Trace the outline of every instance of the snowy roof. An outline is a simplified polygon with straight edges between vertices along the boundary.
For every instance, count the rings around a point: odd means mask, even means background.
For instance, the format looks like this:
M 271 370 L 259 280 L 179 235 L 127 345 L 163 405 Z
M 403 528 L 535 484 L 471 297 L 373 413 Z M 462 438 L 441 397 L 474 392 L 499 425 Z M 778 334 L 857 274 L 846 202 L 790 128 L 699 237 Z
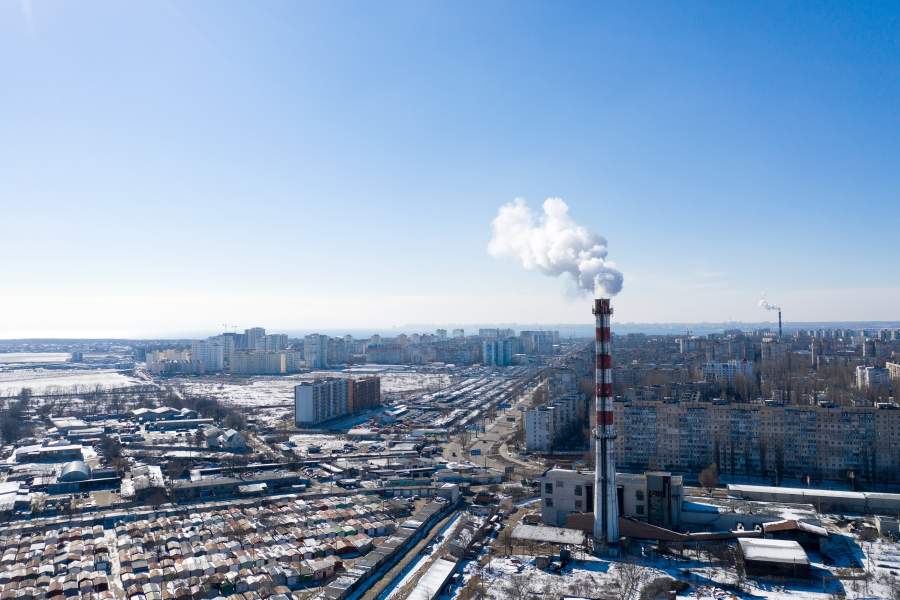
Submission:
M 76 481 L 89 480 L 91 477 L 91 468 L 82 461 L 75 460 L 68 463 L 64 466 L 59 476 L 59 481 Z
M 530 541 L 572 545 L 580 545 L 584 543 L 585 536 L 583 532 L 579 530 L 547 526 L 529 525 L 521 523 L 515 527 L 511 535 L 515 539 Z
M 811 488 L 799 488 L 734 484 L 728 484 L 728 490 L 739 494 L 746 493 L 807 496 L 813 498 L 840 498 L 861 500 L 868 499 L 879 499 L 900 501 L 900 494 L 896 494 L 877 492 L 860 492 L 841 490 L 834 490 Z
M 753 561 L 787 564 L 808 565 L 809 561 L 805 552 L 798 542 L 791 540 L 759 539 L 750 538 L 740 538 L 738 542 L 742 553 L 746 560 Z
M 413 590 L 408 597 L 409 600 L 430 600 L 435 596 L 437 591 L 441 590 L 448 577 L 456 567 L 456 563 L 439 557 L 432 565 L 421 578 Z
M 827 530 L 823 527 L 801 521 L 791 519 L 771 522 L 762 524 L 764 533 L 772 533 L 780 531 L 785 531 L 798 530 L 824 537 L 828 536 Z

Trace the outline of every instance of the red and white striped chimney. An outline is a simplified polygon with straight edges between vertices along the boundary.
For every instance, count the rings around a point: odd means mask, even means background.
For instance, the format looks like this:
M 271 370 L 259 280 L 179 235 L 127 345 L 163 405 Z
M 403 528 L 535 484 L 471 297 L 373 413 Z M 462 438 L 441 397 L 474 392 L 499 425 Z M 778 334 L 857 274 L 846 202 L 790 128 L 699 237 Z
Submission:
M 593 530 L 595 541 L 605 545 L 619 543 L 617 491 L 615 477 L 613 402 L 611 345 L 611 334 L 610 323 L 612 310 L 609 298 L 594 300 L 593 312 L 596 321 L 595 338 L 595 354 L 596 358 L 595 373 L 595 397 L 596 427 L 594 431 L 595 447 L 594 516 L 594 526 Z

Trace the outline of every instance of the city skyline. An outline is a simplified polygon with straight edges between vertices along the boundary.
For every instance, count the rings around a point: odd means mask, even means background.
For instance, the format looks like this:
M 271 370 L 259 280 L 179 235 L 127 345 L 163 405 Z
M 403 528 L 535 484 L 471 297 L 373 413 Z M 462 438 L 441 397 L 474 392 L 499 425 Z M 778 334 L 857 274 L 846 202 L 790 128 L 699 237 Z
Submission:
M 611 259 L 625 274 L 624 290 L 614 299 L 614 322 L 768 321 L 774 317 L 756 305 L 762 293 L 783 307 L 786 322 L 900 320 L 900 287 L 890 278 L 900 257 L 894 225 L 900 221 L 900 138 L 896 32 L 900 11 L 891 6 L 626 6 L 499 4 L 459 9 L 450 5 L 401 3 L 360 11 L 337 5 L 271 3 L 266 6 L 168 3 L 124 6 L 111 3 L 58 4 L 33 1 L 0 6 L 0 64 L 7 76 L 0 160 L 4 276 L 0 284 L 0 337 L 148 337 L 264 322 L 285 329 L 389 327 L 412 323 L 584 323 L 590 299 L 571 294 L 568 285 L 489 257 L 490 224 L 501 205 L 523 197 L 534 207 L 548 197 L 563 197 L 576 221 L 608 238 Z

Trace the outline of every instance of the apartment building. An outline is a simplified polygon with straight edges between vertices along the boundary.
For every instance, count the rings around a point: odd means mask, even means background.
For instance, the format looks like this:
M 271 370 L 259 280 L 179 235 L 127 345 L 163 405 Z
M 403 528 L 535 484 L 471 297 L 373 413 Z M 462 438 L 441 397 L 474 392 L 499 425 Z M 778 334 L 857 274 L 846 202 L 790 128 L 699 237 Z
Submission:
M 217 338 L 211 338 L 207 340 L 199 340 L 191 342 L 191 368 L 192 372 L 199 374 L 221 372 L 224 368 L 224 346 Z
M 287 334 L 269 334 L 264 336 L 264 349 L 267 351 L 279 351 L 287 348 L 288 342 L 288 338 Z
M 190 366 L 190 352 L 186 350 L 172 349 L 164 349 L 166 350 L 147 351 L 145 357 L 146 367 L 149 372 L 156 375 L 187 372 Z
M 287 358 L 285 352 L 268 352 L 261 350 L 240 349 L 233 352 L 230 368 L 230 373 L 247 376 L 268 374 L 273 375 L 279 375 L 287 372 Z
M 857 389 L 862 390 L 872 389 L 881 387 L 888 388 L 891 386 L 891 374 L 890 369 L 871 366 L 865 366 L 861 365 L 856 367 L 856 383 Z
M 641 402 L 616 402 L 614 408 L 618 434 L 615 444 L 617 461 L 622 468 L 637 471 L 656 468 L 694 473 L 715 462 L 723 474 L 741 476 L 762 476 L 780 480 L 784 478 L 846 481 L 849 473 L 860 481 L 900 483 L 900 411 L 892 404 L 880 404 L 875 407 L 849 407 L 690 402 Z
M 582 402 L 582 395 L 575 393 L 570 393 L 559 397 L 544 405 L 525 412 L 525 437 L 526 449 L 530 452 L 548 452 L 552 451 L 559 435 L 567 431 L 578 418 L 579 406 Z
M 702 371 L 703 379 L 707 381 L 714 381 L 720 383 L 734 384 L 736 377 L 741 376 L 748 378 L 752 378 L 754 372 L 753 363 L 746 360 L 732 360 L 725 362 L 708 362 L 702 365 Z
M 484 341 L 482 345 L 482 362 L 484 366 L 508 366 L 512 364 L 514 347 L 513 343 L 513 339 L 507 338 L 505 339 L 492 339 Z
M 900 384 L 900 363 L 887 362 L 885 365 L 887 371 L 892 382 Z
M 265 346 L 266 330 L 261 327 L 253 327 L 255 328 L 246 329 L 244 333 L 243 340 L 244 344 L 242 349 L 257 350 L 266 350 Z
M 307 367 L 311 369 L 319 369 L 328 367 L 328 336 L 317 334 L 309 334 L 304 339 L 304 354 Z
M 348 389 L 348 411 L 355 414 L 362 411 L 371 409 L 381 405 L 381 397 L 380 378 L 373 376 L 371 377 L 366 377 L 350 379 Z
M 300 426 L 313 426 L 349 413 L 348 400 L 348 391 L 350 380 L 345 378 L 324 378 L 302 383 L 294 387 L 295 405 L 295 425 Z

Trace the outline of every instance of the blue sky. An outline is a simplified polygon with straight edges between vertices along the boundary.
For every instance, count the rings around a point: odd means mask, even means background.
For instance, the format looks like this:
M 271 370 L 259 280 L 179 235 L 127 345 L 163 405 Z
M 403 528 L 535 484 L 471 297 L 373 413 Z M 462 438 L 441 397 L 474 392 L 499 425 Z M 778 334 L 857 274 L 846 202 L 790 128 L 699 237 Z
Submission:
M 0 335 L 157 335 L 216 328 L 222 323 L 275 328 L 390 326 L 414 322 L 589 322 L 589 301 L 569 294 L 565 284 L 486 255 L 491 222 L 500 204 L 522 196 L 535 208 L 547 196 L 564 197 L 575 220 L 609 238 L 610 257 L 626 275 L 624 289 L 615 302 L 618 321 L 767 320 L 757 303 L 761 291 L 785 308 L 786 320 L 900 319 L 900 5 L 895 3 L 261 2 L 31 2 L 0 3 L 0 237 Z

